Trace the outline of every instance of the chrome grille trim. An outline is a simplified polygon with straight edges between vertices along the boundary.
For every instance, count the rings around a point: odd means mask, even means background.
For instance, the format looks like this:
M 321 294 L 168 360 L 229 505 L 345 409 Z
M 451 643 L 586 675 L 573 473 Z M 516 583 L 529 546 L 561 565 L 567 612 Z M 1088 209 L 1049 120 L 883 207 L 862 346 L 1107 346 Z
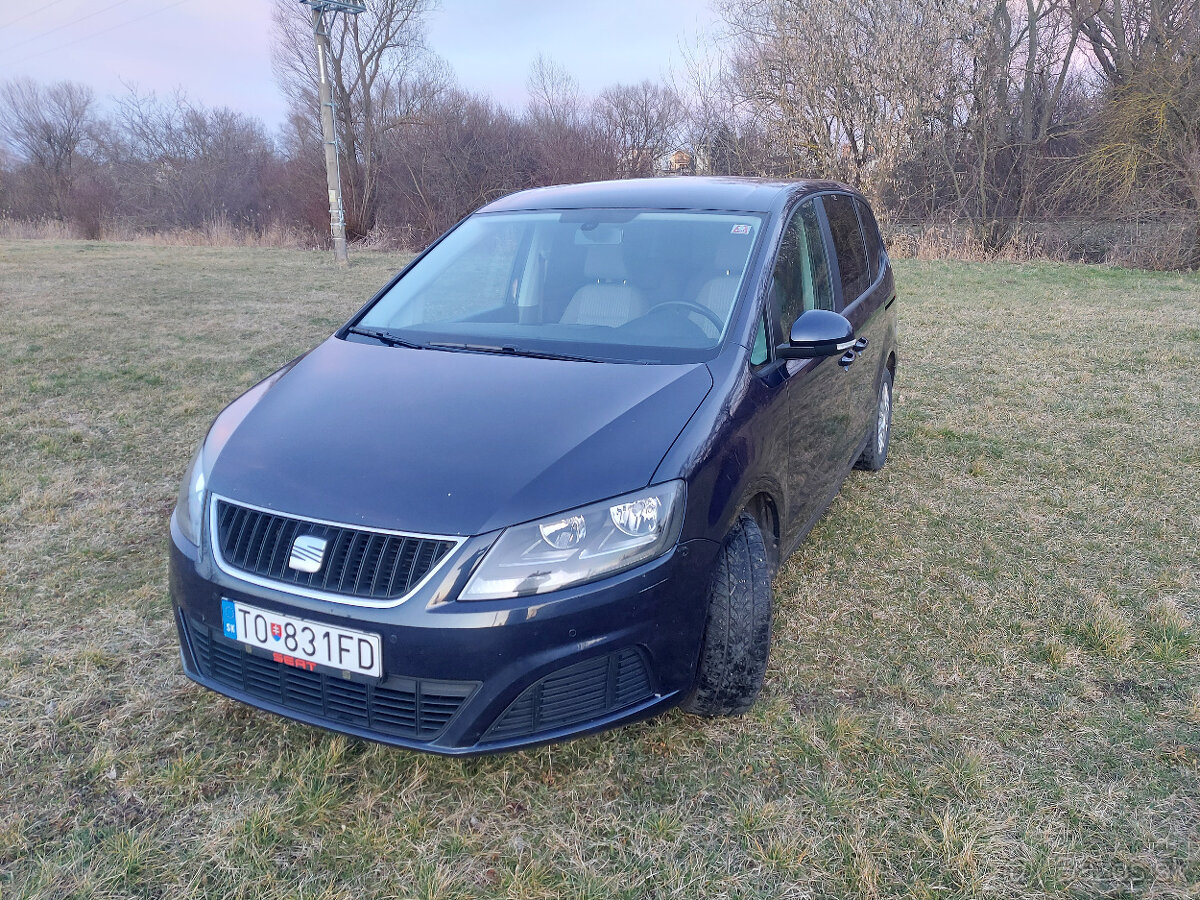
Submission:
M 412 597 L 444 568 L 467 538 L 461 536 L 427 534 L 359 525 L 322 519 L 256 505 L 210 492 L 208 499 L 207 545 L 218 568 L 227 575 L 241 581 L 284 593 L 346 605 L 373 608 L 387 608 L 397 606 Z M 218 507 L 221 502 L 256 512 L 316 525 L 381 536 L 447 542 L 453 545 L 425 574 L 402 595 L 377 599 L 315 589 L 285 581 L 267 578 L 234 566 L 224 558 L 220 545 Z

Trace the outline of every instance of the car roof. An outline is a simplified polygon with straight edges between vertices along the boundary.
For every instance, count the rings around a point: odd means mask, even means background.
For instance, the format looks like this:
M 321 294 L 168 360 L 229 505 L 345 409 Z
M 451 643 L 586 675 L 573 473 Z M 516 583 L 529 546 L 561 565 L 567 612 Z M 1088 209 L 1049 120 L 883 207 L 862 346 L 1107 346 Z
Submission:
M 749 212 L 770 212 L 782 206 L 790 195 L 825 190 L 852 190 L 846 186 L 832 181 L 796 180 L 792 181 L 736 177 L 704 176 L 675 176 L 604 181 L 536 188 L 511 194 L 482 207 L 479 212 L 551 209 L 634 208 L 651 209 L 701 209 Z

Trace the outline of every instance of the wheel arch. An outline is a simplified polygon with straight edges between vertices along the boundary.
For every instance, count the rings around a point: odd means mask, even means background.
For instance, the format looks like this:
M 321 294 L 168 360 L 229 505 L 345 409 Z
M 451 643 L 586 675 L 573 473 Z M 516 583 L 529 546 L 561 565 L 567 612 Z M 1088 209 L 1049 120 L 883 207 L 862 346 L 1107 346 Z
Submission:
M 883 381 L 889 376 L 894 384 L 895 380 L 897 363 L 897 354 L 895 348 L 888 349 L 887 355 L 882 364 L 875 373 L 875 389 L 877 393 Z
M 777 499 L 769 492 L 761 489 L 746 498 L 741 508 L 755 520 L 763 537 L 767 552 L 768 563 L 772 576 L 777 572 L 780 564 L 781 520 Z

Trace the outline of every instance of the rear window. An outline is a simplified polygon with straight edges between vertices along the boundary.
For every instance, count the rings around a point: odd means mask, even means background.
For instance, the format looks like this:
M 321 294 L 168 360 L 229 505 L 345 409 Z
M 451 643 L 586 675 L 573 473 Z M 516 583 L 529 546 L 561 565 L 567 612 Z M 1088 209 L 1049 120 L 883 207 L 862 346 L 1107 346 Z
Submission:
M 880 264 L 883 245 L 877 222 L 869 206 L 861 200 L 856 199 L 856 204 L 859 214 L 866 245 L 870 268 L 871 282 L 880 275 Z
M 869 263 L 862 234 L 852 198 L 846 195 L 836 194 L 824 196 L 823 200 L 837 256 L 843 290 L 843 302 L 847 305 L 855 301 L 874 279 L 869 270 Z

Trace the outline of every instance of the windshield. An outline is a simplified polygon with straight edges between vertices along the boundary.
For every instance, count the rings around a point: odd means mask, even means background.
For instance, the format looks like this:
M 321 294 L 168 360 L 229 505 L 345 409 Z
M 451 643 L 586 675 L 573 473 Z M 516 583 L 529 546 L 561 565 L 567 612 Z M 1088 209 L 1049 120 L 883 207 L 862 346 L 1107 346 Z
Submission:
M 428 346 L 443 344 L 544 355 L 656 362 L 686 362 L 707 359 L 726 333 L 750 253 L 762 223 L 757 215 L 739 213 L 616 210 L 572 210 L 564 211 L 478 214 L 461 224 L 404 275 L 356 323 L 360 330 L 381 329 L 401 341 Z

